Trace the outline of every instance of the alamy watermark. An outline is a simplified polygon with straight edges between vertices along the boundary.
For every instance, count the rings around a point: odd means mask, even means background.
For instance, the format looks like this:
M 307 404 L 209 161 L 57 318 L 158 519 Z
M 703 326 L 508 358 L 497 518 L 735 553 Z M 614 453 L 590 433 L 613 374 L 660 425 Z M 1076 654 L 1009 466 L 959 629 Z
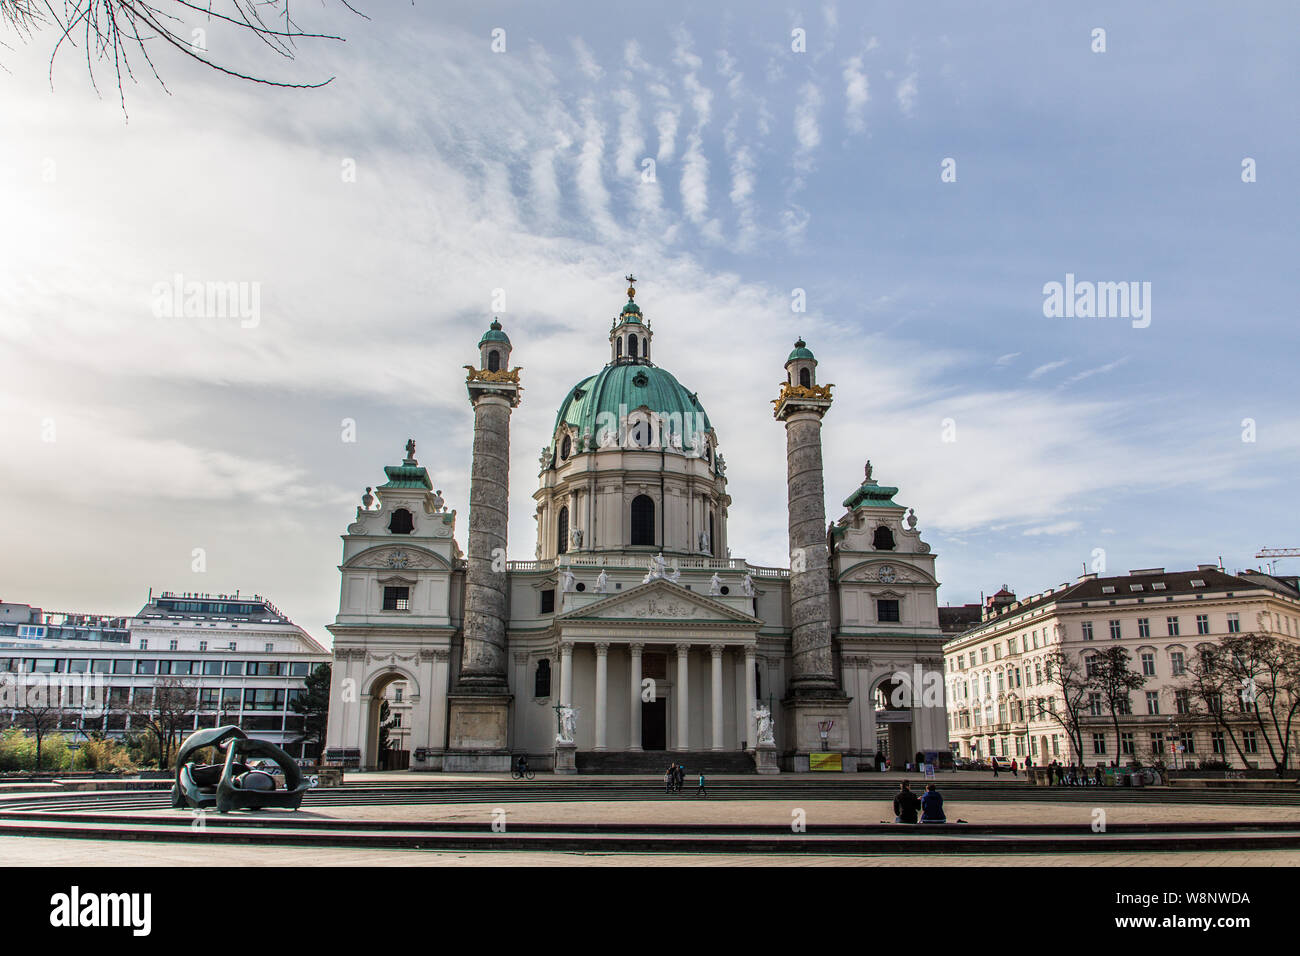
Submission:
M 1133 328 L 1147 328 L 1151 321 L 1151 282 L 1126 281 L 1108 282 L 1077 281 L 1073 273 L 1067 273 L 1064 283 L 1053 281 L 1046 283 L 1041 290 L 1044 296 L 1043 315 L 1049 318 L 1131 318 Z

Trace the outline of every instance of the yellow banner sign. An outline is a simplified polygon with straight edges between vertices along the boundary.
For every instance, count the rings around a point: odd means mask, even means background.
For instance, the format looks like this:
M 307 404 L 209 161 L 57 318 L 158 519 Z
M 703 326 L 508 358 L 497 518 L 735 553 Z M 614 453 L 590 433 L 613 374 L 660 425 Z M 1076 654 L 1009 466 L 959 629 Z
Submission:
M 809 753 L 810 771 L 827 771 L 842 772 L 842 766 L 841 753 Z

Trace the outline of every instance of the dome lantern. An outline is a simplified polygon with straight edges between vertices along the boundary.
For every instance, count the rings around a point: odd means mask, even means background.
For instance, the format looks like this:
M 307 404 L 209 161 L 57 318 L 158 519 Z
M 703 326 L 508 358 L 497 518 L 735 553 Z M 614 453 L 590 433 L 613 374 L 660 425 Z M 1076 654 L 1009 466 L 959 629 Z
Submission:
M 650 344 L 653 333 L 635 301 L 635 276 L 630 274 L 625 277 L 629 284 L 627 289 L 628 299 L 621 312 L 614 320 L 609 335 L 611 350 L 611 365 L 631 364 L 650 365 Z

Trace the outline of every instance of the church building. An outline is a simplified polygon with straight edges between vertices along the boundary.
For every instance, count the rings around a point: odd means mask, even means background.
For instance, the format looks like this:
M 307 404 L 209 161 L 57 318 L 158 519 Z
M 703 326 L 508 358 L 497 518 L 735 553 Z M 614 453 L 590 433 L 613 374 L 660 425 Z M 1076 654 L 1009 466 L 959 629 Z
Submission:
M 845 486 L 844 514 L 827 524 L 820 424 L 832 405 L 832 385 L 819 382 L 818 361 L 802 339 L 790 351 L 774 405 L 774 420 L 785 428 L 790 552 L 788 567 L 761 567 L 731 554 L 727 529 L 730 503 L 721 437 L 700 396 L 655 362 L 665 351 L 636 302 L 635 278 L 628 275 L 627 302 L 608 328 L 609 361 L 567 391 L 538 460 L 535 560 L 506 560 L 510 419 L 524 394 L 511 340 L 496 319 L 479 341 L 478 364 L 464 366 L 474 429 L 465 549 L 458 542 L 457 514 L 434 488 L 410 441 L 402 462 L 384 468 L 387 481 L 366 494 L 343 538 L 340 607 L 331 631 L 335 644 L 326 761 L 360 769 L 381 768 L 381 706 L 390 683 L 403 681 L 411 770 L 505 770 L 523 754 L 533 769 L 572 772 L 661 772 L 673 760 L 710 773 L 875 769 L 883 758 L 900 767 L 920 753 L 948 751 L 935 556 L 917 532 L 917 516 L 894 500 L 899 489 L 878 484 L 868 461 L 864 480 Z M 778 426 L 773 425 L 771 458 L 779 461 Z

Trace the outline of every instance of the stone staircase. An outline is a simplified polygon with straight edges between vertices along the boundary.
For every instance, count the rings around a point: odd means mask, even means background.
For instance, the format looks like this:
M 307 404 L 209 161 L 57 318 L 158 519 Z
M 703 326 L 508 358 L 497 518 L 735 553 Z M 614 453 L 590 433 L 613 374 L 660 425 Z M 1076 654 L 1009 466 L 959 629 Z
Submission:
M 680 763 L 687 769 L 687 784 L 693 784 L 693 778 L 703 771 L 706 775 L 756 773 L 753 757 L 742 751 L 715 751 L 693 752 L 670 751 L 618 752 L 580 752 L 576 753 L 576 768 L 579 774 L 649 774 L 661 777 L 672 762 Z

